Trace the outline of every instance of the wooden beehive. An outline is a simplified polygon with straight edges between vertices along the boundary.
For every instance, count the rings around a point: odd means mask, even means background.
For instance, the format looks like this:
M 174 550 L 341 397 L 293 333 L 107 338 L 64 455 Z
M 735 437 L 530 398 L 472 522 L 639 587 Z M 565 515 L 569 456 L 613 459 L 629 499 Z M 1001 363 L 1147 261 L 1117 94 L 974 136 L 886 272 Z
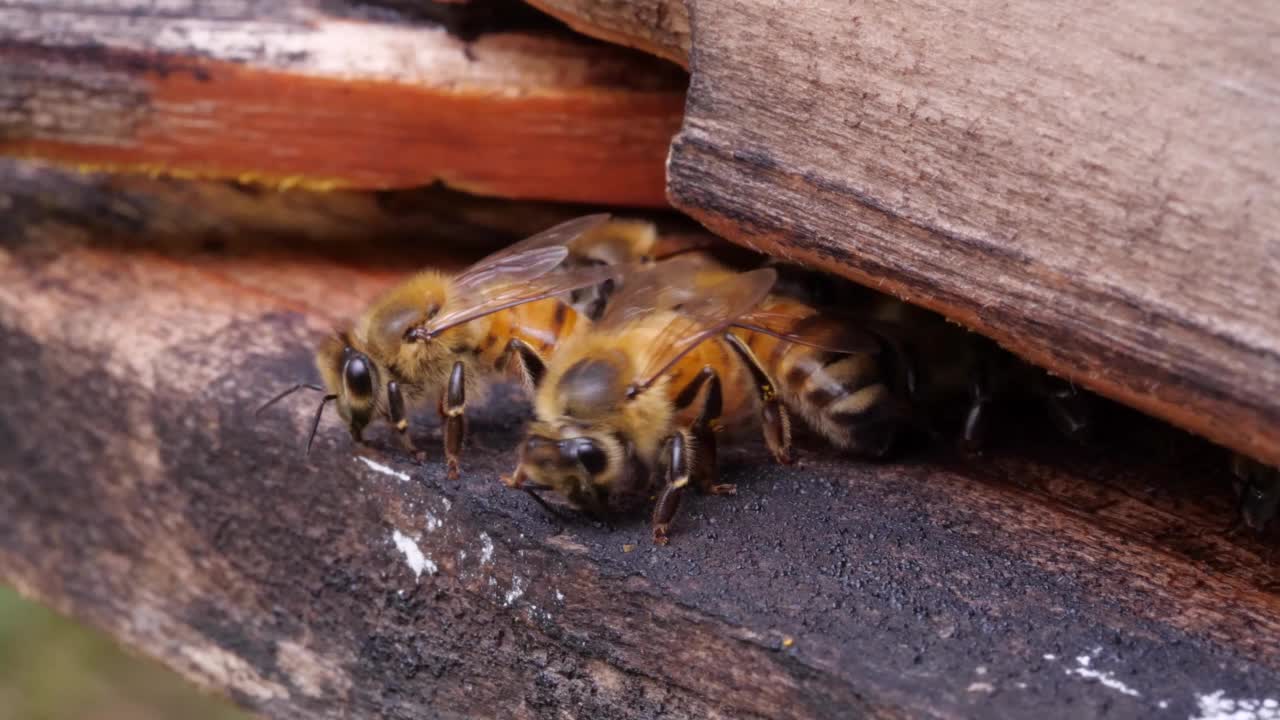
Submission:
M 799 468 L 761 468 L 759 447 L 734 448 L 727 459 L 743 488 L 738 499 L 699 501 L 671 549 L 651 548 L 643 522 L 613 528 L 553 520 L 497 482 L 522 419 L 513 395 L 481 411 L 464 480 L 399 456 L 389 438 L 377 456 L 354 457 L 340 431 L 323 433 L 309 459 L 297 452 L 309 406 L 253 419 L 252 408 L 276 389 L 309 376 L 313 342 L 394 278 L 425 263 L 451 264 L 595 206 L 661 213 L 668 203 L 735 243 L 865 282 L 941 312 L 1061 375 L 1228 447 L 1280 463 L 1280 252 L 1277 243 L 1274 17 L 1256 0 L 1208 13 L 1185 1 L 1101 9 L 1025 2 L 990 11 L 960 3 L 806 3 L 783 9 L 757 2 L 534 2 L 594 41 L 509 3 L 254 1 L 214 3 L 0 2 L 0 154 L 0 377 L 0 580 L 77 616 L 267 716 L 751 717 L 1197 715 L 1230 700 L 1262 710 L 1280 684 L 1280 580 L 1275 537 L 1223 532 L 1234 511 L 1222 448 L 1122 411 L 1098 447 L 1082 449 L 1031 434 L 977 459 L 935 449 L 877 466 L 809 447 Z

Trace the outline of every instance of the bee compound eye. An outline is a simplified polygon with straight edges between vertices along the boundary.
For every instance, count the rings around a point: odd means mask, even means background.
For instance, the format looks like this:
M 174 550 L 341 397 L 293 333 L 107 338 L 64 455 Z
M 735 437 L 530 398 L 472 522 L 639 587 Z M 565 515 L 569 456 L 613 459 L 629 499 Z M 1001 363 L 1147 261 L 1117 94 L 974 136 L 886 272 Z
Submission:
M 369 362 L 366 357 L 358 353 L 352 353 L 345 363 L 343 371 L 344 384 L 349 395 L 359 397 L 370 397 L 373 393 L 373 378 Z
M 583 438 L 578 441 L 575 448 L 576 459 L 590 475 L 599 475 L 608 467 L 608 456 L 600 446 L 592 440 Z

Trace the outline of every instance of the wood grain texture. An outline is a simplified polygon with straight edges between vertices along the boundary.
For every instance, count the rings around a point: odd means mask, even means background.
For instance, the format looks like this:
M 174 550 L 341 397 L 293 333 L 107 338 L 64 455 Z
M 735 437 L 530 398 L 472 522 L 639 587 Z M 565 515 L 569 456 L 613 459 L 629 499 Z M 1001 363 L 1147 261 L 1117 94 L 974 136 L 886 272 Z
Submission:
M 610 42 L 635 48 L 675 62 L 687 68 L 690 48 L 690 32 L 687 8 L 682 0 L 528 0 L 530 4 L 562 20 L 581 33 Z
M 718 233 L 753 248 L 838 273 L 939 311 L 1067 378 L 1256 457 L 1280 464 L 1280 164 L 1280 50 L 1276 15 L 1264 0 L 1238 0 L 1209 9 L 1188 1 L 1111 6 L 1032 2 L 979 6 L 955 2 L 810 2 L 786 9 L 758 0 L 690 0 L 692 80 L 686 118 L 668 163 L 671 202 Z M 552 3 L 590 23 L 613 3 Z M 632 46 L 660 43 L 664 30 L 631 22 Z
M 455 188 L 495 196 L 647 206 L 664 206 L 663 161 L 681 115 L 685 76 L 676 68 L 643 55 L 554 32 L 493 31 L 470 38 L 456 36 L 440 24 L 411 17 L 354 16 L 319 0 L 261 1 L 174 5 L 119 2 L 2 0 L 0 4 L 0 153 L 44 158 L 75 165 L 319 187 L 402 188 L 442 181 Z
M 0 176 L 0 269 L 0 549 L 0 581 L 85 620 L 268 717 L 748 718 L 1193 716 L 1203 695 L 1262 701 L 1280 687 L 1280 569 L 1259 538 L 1224 536 L 1232 505 L 1220 451 L 1176 433 L 1121 417 L 1104 449 L 1082 451 L 1034 438 L 976 460 L 938 452 L 870 466 L 809 446 L 797 468 L 770 467 L 759 444 L 726 448 L 724 460 L 741 493 L 734 499 L 693 498 L 668 548 L 651 547 L 643 517 L 611 529 L 580 520 L 554 522 L 525 497 L 499 486 L 525 411 L 511 394 L 477 414 L 463 480 L 447 481 L 438 456 L 421 465 L 403 460 L 389 435 L 375 432 L 372 464 L 355 457 L 339 423 L 326 420 L 310 458 L 299 452 L 313 405 L 299 398 L 254 419 L 253 408 L 280 387 L 311 376 L 309 347 L 332 325 L 405 270 L 396 248 L 371 242 L 349 256 L 319 252 L 308 242 L 264 244 L 248 233 L 230 233 L 221 244 L 138 236 L 129 229 L 145 227 L 147 187 L 134 186 L 123 201 L 110 182 L 29 169 Z M 117 214 L 52 211 L 49 196 L 74 198 L 71 187 Z M 415 430 L 423 447 L 438 447 L 439 426 L 426 419 Z

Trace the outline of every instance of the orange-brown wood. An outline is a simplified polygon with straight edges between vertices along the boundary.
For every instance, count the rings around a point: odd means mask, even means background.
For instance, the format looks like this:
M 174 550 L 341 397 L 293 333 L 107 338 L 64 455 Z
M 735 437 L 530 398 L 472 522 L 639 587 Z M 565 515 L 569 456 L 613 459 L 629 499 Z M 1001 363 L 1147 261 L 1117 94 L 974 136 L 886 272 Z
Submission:
M 149 48 L 132 36 L 105 34 L 105 50 L 7 41 L 0 32 L 0 153 L 46 159 L 83 167 L 263 181 L 274 185 L 376 189 L 405 188 L 441 181 L 454 188 L 495 196 L 655 207 L 665 206 L 664 167 L 667 149 L 682 116 L 685 76 L 676 68 L 638 53 L 556 34 L 494 33 L 465 43 L 437 28 L 421 29 L 322 19 L 316 28 L 293 36 L 249 25 L 245 33 L 269 47 L 295 41 L 303 51 L 248 60 L 235 54 L 237 36 L 202 36 L 189 46 L 158 40 Z M 169 25 L 160 23 L 155 35 L 161 39 Z

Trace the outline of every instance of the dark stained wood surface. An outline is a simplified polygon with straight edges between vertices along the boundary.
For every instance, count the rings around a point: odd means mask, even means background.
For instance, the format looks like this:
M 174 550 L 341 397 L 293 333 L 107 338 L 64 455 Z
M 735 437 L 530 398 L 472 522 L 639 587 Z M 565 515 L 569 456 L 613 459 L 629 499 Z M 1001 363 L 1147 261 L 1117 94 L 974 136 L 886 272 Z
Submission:
M 1266 0 L 1236 0 L 1208 9 L 1189 0 L 1098 5 L 1031 1 L 1000 4 L 818 1 L 787 8 L 756 0 L 689 0 L 690 39 L 675 38 L 659 20 L 682 15 L 685 2 L 643 3 L 644 13 L 620 14 L 614 2 L 537 2 L 601 38 L 620 31 L 633 37 L 619 41 L 686 62 L 692 74 L 686 118 L 667 167 L 671 202 L 721 235 L 761 251 L 838 273 L 939 311 L 1078 383 L 1259 458 L 1280 465 L 1280 113 L 1280 52 L 1277 15 Z
M 664 159 L 681 116 L 686 76 L 677 68 L 638 53 L 582 39 L 562 30 L 509 28 L 490 17 L 513 14 L 486 8 L 500 0 L 445 6 L 423 1 L 413 13 L 342 0 L 247 0 L 215 4 L 0 0 L 0 154 L 45 158 L 81 167 L 253 181 L 275 186 L 405 188 L 441 181 L 457 189 L 495 196 L 664 207 Z M 480 25 L 467 24 L 478 13 Z
M 419 444 L 434 451 L 426 465 L 406 461 L 382 432 L 370 457 L 354 457 L 345 431 L 330 417 L 310 458 L 300 452 L 314 400 L 297 397 L 255 420 L 252 409 L 282 386 L 313 377 L 309 349 L 321 335 L 407 268 L 401 241 L 325 246 L 277 232 L 269 245 L 230 225 L 204 223 L 197 243 L 172 223 L 170 239 L 144 239 L 151 190 L 9 165 L 0 181 L 0 372 L 0 581 L 105 629 L 121 640 L 269 717 L 854 717 L 1198 717 L 1209 700 L 1280 700 L 1280 570 L 1273 556 L 1277 537 L 1226 536 L 1232 501 L 1220 450 L 1124 415 L 1107 427 L 1101 447 L 1077 449 L 1032 434 L 978 459 L 929 450 L 886 464 L 858 463 L 808 445 L 799 467 L 774 468 L 755 442 L 726 451 L 727 473 L 741 485 L 737 498 L 694 498 L 667 548 L 651 547 L 643 518 L 614 528 L 550 518 L 527 498 L 500 486 L 524 412 L 509 392 L 476 416 L 463 480 L 447 481 L 438 456 L 439 426 L 428 416 L 416 428 Z

